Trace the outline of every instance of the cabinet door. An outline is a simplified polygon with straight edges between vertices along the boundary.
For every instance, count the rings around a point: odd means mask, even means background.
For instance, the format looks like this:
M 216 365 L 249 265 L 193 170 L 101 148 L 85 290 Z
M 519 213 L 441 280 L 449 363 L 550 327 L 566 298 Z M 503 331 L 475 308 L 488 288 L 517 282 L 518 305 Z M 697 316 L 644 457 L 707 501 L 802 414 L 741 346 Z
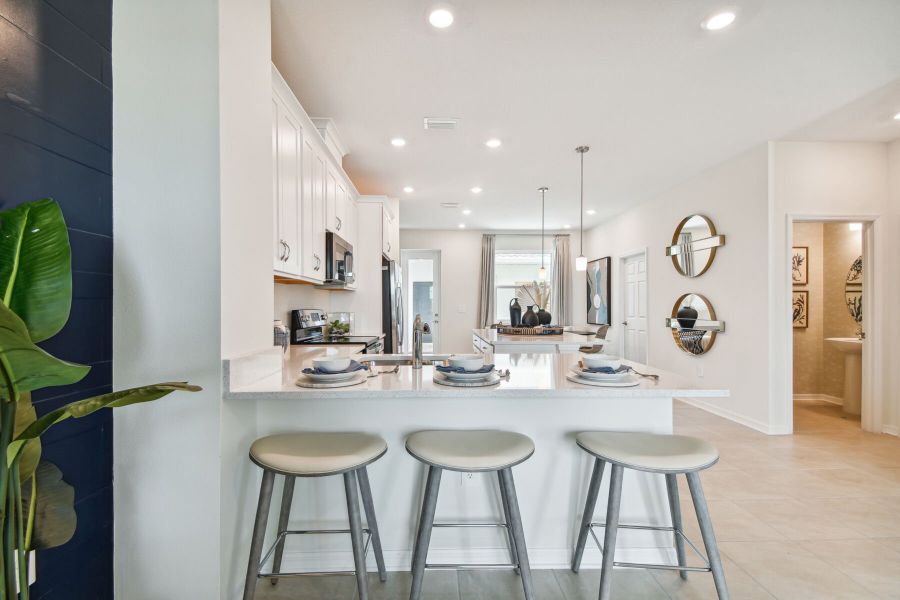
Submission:
M 349 200 L 347 192 L 343 182 L 339 178 L 336 185 L 335 210 L 334 218 L 332 224 L 340 237 L 347 239 L 348 228 L 347 225 L 347 218 Z
M 315 233 L 315 215 L 314 206 L 316 194 L 316 179 L 317 153 L 311 141 L 305 137 L 303 141 L 301 211 L 301 229 L 302 241 L 301 274 L 306 277 L 316 278 L 316 260 L 314 255 Z
M 382 251 L 386 256 L 390 257 L 392 248 L 391 239 L 392 222 L 391 221 L 390 215 L 386 209 L 382 207 Z
M 277 122 L 278 203 L 278 241 L 284 248 L 281 271 L 293 275 L 300 275 L 301 236 L 300 231 L 300 218 L 301 164 L 300 155 L 302 139 L 302 130 L 285 106 L 279 106 Z
M 326 184 L 327 170 L 326 161 L 321 153 L 317 152 L 314 168 L 315 189 L 313 195 L 312 220 L 312 237 L 313 277 L 318 280 L 323 280 L 325 276 L 325 230 L 326 206 Z
M 326 204 L 325 223 L 326 229 L 334 232 L 336 229 L 337 210 L 336 203 L 336 199 L 337 177 L 333 169 L 327 162 L 326 181 L 326 192 L 325 200 Z
M 283 270 L 283 260 L 285 253 L 285 249 L 283 245 L 279 228 L 280 218 L 280 198 L 279 175 L 278 129 L 280 106 L 277 98 L 273 97 L 272 106 L 272 141 L 273 191 L 273 268 L 277 271 Z

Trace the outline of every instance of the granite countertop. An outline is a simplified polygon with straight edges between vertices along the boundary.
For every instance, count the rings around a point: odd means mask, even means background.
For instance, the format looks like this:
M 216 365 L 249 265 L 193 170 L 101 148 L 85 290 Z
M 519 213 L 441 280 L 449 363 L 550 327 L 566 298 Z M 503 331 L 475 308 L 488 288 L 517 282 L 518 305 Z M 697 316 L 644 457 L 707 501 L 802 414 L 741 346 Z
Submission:
M 283 356 L 279 348 L 224 363 L 225 397 L 230 399 L 269 400 L 278 399 L 291 400 L 323 398 L 335 399 L 368 397 L 377 398 L 427 397 L 440 398 L 465 397 L 551 397 L 567 396 L 591 398 L 616 397 L 727 397 L 729 392 L 723 389 L 703 389 L 677 375 L 639 364 L 624 362 L 634 366 L 639 372 L 658 374 L 660 380 L 642 379 L 636 387 L 599 387 L 579 384 L 566 379 L 566 373 L 580 358 L 579 353 L 549 354 L 499 354 L 487 357 L 500 369 L 509 369 L 512 376 L 493 387 L 450 387 L 433 383 L 434 367 L 425 365 L 420 369 L 402 365 L 397 373 L 378 375 L 357 386 L 329 389 L 300 388 L 294 383 L 303 368 L 311 365 L 311 360 L 318 356 L 361 356 L 352 348 L 337 346 L 302 347 L 292 346 L 288 355 Z M 376 371 L 388 371 L 392 366 L 373 366 Z

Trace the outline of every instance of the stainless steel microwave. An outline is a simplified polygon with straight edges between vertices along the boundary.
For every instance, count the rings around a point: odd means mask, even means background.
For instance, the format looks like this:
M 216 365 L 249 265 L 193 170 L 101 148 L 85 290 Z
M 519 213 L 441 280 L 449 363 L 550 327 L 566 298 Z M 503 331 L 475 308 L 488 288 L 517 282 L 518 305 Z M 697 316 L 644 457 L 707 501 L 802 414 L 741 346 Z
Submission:
M 325 267 L 326 265 L 324 287 L 342 287 L 355 282 L 353 254 L 353 249 L 351 244 L 333 232 L 326 232 Z

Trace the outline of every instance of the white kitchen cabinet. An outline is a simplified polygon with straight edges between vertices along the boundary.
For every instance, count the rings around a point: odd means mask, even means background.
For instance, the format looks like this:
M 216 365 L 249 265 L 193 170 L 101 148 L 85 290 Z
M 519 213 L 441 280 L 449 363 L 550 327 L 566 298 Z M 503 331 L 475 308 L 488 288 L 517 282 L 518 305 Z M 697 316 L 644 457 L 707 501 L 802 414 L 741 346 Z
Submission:
M 301 150 L 303 131 L 287 105 L 276 95 L 273 101 L 273 143 L 275 180 L 274 178 L 275 223 L 274 266 L 275 270 L 288 275 L 299 275 L 301 271 L 301 216 L 300 212 L 301 176 Z
M 391 213 L 386 204 L 382 209 L 382 253 L 390 260 L 399 261 L 400 252 L 399 251 L 399 225 L 398 221 Z

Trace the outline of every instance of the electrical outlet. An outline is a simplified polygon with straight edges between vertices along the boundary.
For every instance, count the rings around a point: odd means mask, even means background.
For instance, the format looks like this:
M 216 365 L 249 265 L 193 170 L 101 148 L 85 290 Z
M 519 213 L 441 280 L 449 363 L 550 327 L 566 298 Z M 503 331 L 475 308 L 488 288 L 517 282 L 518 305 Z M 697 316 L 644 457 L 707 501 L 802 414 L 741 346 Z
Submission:
M 697 367 L 697 377 L 702 378 L 704 377 L 704 371 L 703 364 L 702 362 L 698 362 Z
M 475 473 L 467 472 L 460 472 L 460 485 L 463 487 L 467 487 L 473 485 L 475 481 Z

